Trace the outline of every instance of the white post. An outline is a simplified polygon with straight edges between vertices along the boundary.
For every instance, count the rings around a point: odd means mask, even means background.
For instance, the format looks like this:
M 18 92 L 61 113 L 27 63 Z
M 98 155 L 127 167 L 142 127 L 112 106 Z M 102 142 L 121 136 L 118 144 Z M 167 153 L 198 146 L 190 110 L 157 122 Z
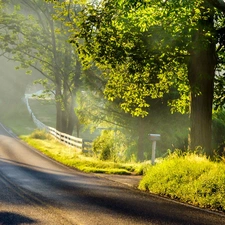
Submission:
M 153 166 L 155 162 L 155 157 L 156 147 L 156 143 L 155 139 L 152 143 L 152 159 L 151 160 Z
M 151 162 L 153 166 L 155 162 L 156 145 L 156 141 L 160 140 L 161 135 L 159 134 L 149 134 L 150 139 L 152 142 L 152 159 Z

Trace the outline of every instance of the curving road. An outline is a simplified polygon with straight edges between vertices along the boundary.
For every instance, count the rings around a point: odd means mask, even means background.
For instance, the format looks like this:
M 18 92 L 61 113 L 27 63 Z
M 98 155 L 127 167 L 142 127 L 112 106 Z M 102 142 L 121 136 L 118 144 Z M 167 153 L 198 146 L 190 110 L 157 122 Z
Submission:
M 40 153 L 26 145 L 11 134 L 0 123 L 0 225 L 7 225 L 32 224 L 42 224 L 65 225 L 69 224 L 96 225 L 118 225 L 165 224 L 170 225 L 174 224 L 205 225 L 225 224 L 225 216 L 222 214 L 210 212 L 144 193 L 119 183 L 90 174 L 85 174 L 75 170 L 70 169 L 44 156 Z

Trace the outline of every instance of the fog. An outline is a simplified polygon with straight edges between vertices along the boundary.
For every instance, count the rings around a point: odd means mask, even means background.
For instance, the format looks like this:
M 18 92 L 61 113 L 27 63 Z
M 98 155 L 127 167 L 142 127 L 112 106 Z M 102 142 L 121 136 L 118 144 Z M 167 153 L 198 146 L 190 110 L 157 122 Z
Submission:
M 33 80 L 35 79 L 36 75 L 27 75 L 25 70 L 24 69 L 16 70 L 15 67 L 18 66 L 18 63 L 12 61 L 5 58 L 5 57 L 1 56 L 0 59 L 0 116 L 4 113 L 6 109 L 9 110 L 13 110 L 18 103 L 20 103 L 24 95 L 27 85 L 32 84 Z
M 58 33 L 54 33 L 50 28 L 54 28 L 56 24 L 59 28 L 58 24 L 51 20 L 47 20 L 41 16 L 45 9 L 36 12 L 32 10 L 26 10 L 27 4 L 22 12 L 26 12 L 25 14 L 41 15 L 36 22 L 41 24 L 39 32 L 31 26 L 29 30 L 25 25 L 20 28 L 28 37 L 23 39 L 25 40 L 18 49 L 23 62 L 22 51 L 30 57 L 30 53 L 34 53 L 35 65 L 31 64 L 38 67 L 39 71 L 43 71 L 43 75 L 49 80 L 58 80 L 59 77 L 62 83 L 66 83 L 71 85 L 64 85 L 63 90 L 61 86 L 61 93 L 66 93 L 66 87 L 76 93 L 80 86 L 79 80 L 81 73 L 78 62 L 76 62 L 78 57 L 74 54 L 73 46 L 64 41 L 68 39 L 67 33 L 64 37 Z M 35 70 L 32 75 L 26 75 L 26 70 L 15 70 L 15 67 L 19 65 L 16 62 L 10 61 L 3 57 L 0 57 L 0 120 L 1 118 L 1 114 L 6 113 L 6 108 L 11 115 L 17 110 L 16 104 L 20 103 L 28 86 L 41 75 Z M 151 142 L 148 139 L 148 132 L 162 133 L 162 142 L 157 145 L 163 149 L 171 148 L 170 143 L 177 142 L 182 142 L 178 139 L 182 139 L 184 137 L 180 137 L 180 133 L 186 135 L 186 130 L 182 131 L 178 130 L 177 127 L 182 127 L 186 118 L 184 118 L 179 115 L 172 117 L 169 112 L 167 108 L 164 116 L 162 112 L 164 110 L 160 107 L 160 115 L 158 110 L 151 113 L 151 117 L 144 120 L 145 128 L 141 136 L 137 128 L 140 121 L 129 117 L 129 124 L 132 128 L 132 135 L 136 137 L 130 139 L 137 140 L 138 134 L 142 139 L 140 143 L 145 141 L 148 149 Z M 74 99 L 71 101 L 72 96 L 64 99 L 64 105 L 72 105 L 66 109 L 68 113 L 61 113 L 61 107 L 58 114 L 66 117 L 68 114 L 68 118 L 64 118 L 58 119 L 58 128 L 56 124 L 56 129 L 62 132 L 70 134 L 72 128 L 77 127 L 80 129 L 80 123 L 77 118 L 72 118 L 69 113 L 74 113 L 73 105 Z M 101 104 L 98 108 L 96 114 L 97 115 L 105 113 L 104 117 L 110 117 L 109 113 L 100 111 Z M 127 116 L 121 113 L 121 118 L 124 122 Z M 111 118 L 115 124 L 119 123 L 115 119 L 113 114 Z M 84 111 L 88 111 L 84 103 Z M 52 55 L 52 48 L 54 51 L 54 58 Z M 84 119 L 89 120 L 91 116 L 89 116 Z M 54 85 L 60 85 L 56 81 Z M 151 118 L 153 117 L 157 118 L 157 121 Z M 170 123 L 174 119 L 173 126 Z M 13 44 L 17 41 L 11 40 Z M 38 51 L 38 58 L 35 54 Z M 67 121 L 67 124 L 60 121 Z M 92 87 L 95 82 L 91 82 Z M 169 144 L 169 146 L 164 146 L 164 144 Z M 72 78 L 73 83 L 69 82 Z M 60 54 L 64 51 L 64 55 Z M 69 79 L 72 74 L 74 76 Z M 100 102 L 98 98 L 96 102 Z M 90 108 L 89 115 L 92 110 Z M 177 133 L 173 131 L 177 129 Z M 59 45 L 55 46 L 54 47 L 55 43 Z M 142 136 L 145 137 L 143 141 Z M 130 134 L 125 135 L 129 136 Z

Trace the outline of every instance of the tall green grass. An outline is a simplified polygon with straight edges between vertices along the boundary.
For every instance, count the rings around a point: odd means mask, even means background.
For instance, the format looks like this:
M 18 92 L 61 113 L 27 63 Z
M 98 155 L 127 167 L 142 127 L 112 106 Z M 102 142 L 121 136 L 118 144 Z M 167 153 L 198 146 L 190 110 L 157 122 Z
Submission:
M 209 208 L 215 210 L 225 211 L 225 164 L 222 162 L 213 162 L 208 159 L 203 155 L 199 155 L 192 153 L 187 153 L 181 155 L 177 153 L 173 153 L 166 158 L 161 162 L 154 166 L 150 166 L 147 171 L 145 175 L 139 185 L 139 189 L 146 191 L 175 199 L 201 207 L 205 208 Z
M 49 135 L 44 132 L 45 131 L 35 130 L 31 135 L 19 137 L 31 146 L 40 151 L 46 155 L 65 165 L 69 166 L 73 168 L 76 168 L 84 172 L 102 173 L 115 174 L 138 175 L 142 174 L 145 164 L 139 163 L 117 163 L 110 161 L 103 161 L 98 159 L 98 158 L 86 156 L 76 150 L 75 148 L 67 146 L 59 142 Z

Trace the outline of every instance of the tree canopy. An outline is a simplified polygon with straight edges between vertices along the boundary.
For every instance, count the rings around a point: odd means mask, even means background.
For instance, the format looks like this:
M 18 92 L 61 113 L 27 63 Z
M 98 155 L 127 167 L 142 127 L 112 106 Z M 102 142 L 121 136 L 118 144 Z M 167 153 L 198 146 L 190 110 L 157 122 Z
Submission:
M 224 19 L 224 2 L 219 0 L 210 0 L 172 1 L 168 0 L 160 1 L 142 1 L 106 0 L 93 4 L 87 4 L 83 6 L 79 16 L 71 17 L 70 23 L 73 34 L 71 41 L 79 46 L 80 56 L 85 63 L 90 65 L 94 62 L 103 72 L 108 81 L 105 87 L 105 93 L 109 100 L 120 99 L 120 106 L 126 111 L 135 116 L 146 116 L 151 106 L 151 99 L 160 99 L 165 102 L 164 96 L 169 93 L 173 95 L 168 99 L 168 103 L 184 112 L 189 108 L 191 121 L 189 145 L 191 149 L 201 146 L 208 154 L 212 156 L 211 141 L 211 129 L 215 71 L 219 64 L 218 58 L 222 59 L 224 55 L 218 52 L 223 44 L 222 36 L 218 36 L 218 30 L 223 29 Z M 77 1 L 68 1 L 73 5 Z M 73 30 L 74 23 L 78 30 Z M 186 107 L 188 102 L 191 107 Z
M 0 40 L 1 38 L 0 47 L 4 56 L 15 61 L 20 62 L 20 68 L 24 68 L 31 72 L 31 68 L 36 70 L 45 78 L 38 81 L 36 81 L 42 84 L 47 92 L 51 92 L 55 95 L 57 114 L 56 128 L 60 131 L 71 134 L 74 128 L 75 121 L 74 102 L 75 93 L 79 85 L 79 78 L 81 74 L 81 66 L 77 55 L 74 50 L 74 47 L 68 41 L 68 31 L 63 23 L 53 20 L 54 10 L 53 5 L 40 0 L 36 0 L 26 1 L 22 0 L 16 2 L 14 10 L 4 11 L 5 15 L 1 22 L 2 26 Z
M 46 7 L 54 11 L 54 23 L 47 15 L 44 22 L 38 14 L 36 19 L 44 26 L 33 24 L 26 30 L 29 22 L 24 21 L 24 29 L 22 33 L 15 18 L 19 21 L 24 20 L 21 16 L 13 17 L 1 17 L 5 23 L 10 19 L 11 25 L 7 27 L 7 31 L 2 37 L 1 48 L 22 60 L 22 68 L 33 63 L 29 55 L 41 58 L 40 64 L 46 61 L 43 72 L 47 72 L 49 80 L 55 85 L 61 88 L 55 90 L 62 99 L 67 95 L 66 89 L 70 94 L 75 90 L 73 85 L 80 81 L 72 75 L 80 74 L 81 66 L 87 71 L 82 75 L 87 76 L 91 70 L 97 67 L 101 74 L 94 77 L 101 78 L 104 84 L 103 92 L 107 99 L 116 103 L 126 112 L 135 117 L 141 117 L 139 127 L 143 128 L 147 120 L 151 121 L 155 110 L 162 111 L 166 104 L 170 107 L 172 112 L 190 113 L 190 121 L 189 148 L 193 150 L 200 145 L 208 155 L 212 155 L 211 141 L 212 133 L 211 129 L 213 102 L 218 106 L 223 104 L 223 96 L 219 94 L 223 87 L 223 78 L 217 71 L 224 71 L 224 21 L 225 3 L 221 0 L 187 0 L 183 1 L 177 0 L 138 0 L 126 1 L 122 0 L 82 1 L 71 0 L 67 1 L 61 1 L 45 0 L 54 4 L 47 3 Z M 27 41 L 24 34 L 29 34 L 32 40 L 27 48 L 23 44 Z M 11 47 L 15 45 L 15 40 L 23 40 L 17 49 Z M 42 46 L 39 53 L 33 48 L 35 44 Z M 139 137 L 146 135 L 146 130 L 140 129 Z M 69 40 L 71 46 L 63 40 L 62 35 Z M 36 37 L 32 32 L 36 29 L 40 35 Z M 50 46 L 51 50 L 49 54 L 45 52 Z M 37 2 L 41 5 L 43 1 L 34 1 L 30 2 Z M 68 69 L 71 65 L 76 71 Z M 65 43 L 63 47 L 59 45 Z M 67 57 L 62 59 L 62 55 Z M 66 107 L 66 102 L 62 107 Z M 10 42 L 6 41 L 10 38 Z

